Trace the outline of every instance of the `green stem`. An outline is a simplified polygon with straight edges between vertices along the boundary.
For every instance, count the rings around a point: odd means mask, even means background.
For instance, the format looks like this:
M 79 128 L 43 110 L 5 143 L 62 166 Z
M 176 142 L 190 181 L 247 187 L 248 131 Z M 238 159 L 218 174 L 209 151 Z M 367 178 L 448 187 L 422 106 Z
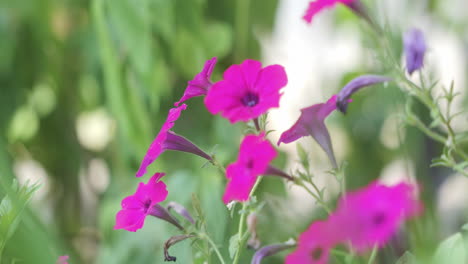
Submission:
M 376 246 L 375 245 L 371 253 L 370 257 L 368 261 L 368 264 L 373 264 L 375 260 L 377 255 L 377 251 L 378 247 Z
M 331 210 L 330 209 L 320 196 L 316 194 L 311 190 L 302 182 L 298 183 L 298 185 L 302 187 L 303 187 L 303 189 L 307 191 L 316 201 L 317 203 L 321 205 L 324 210 L 330 215 L 331 214 Z M 314 184 L 311 185 L 315 186 Z
M 199 234 L 199 236 L 200 238 L 205 240 L 209 243 L 211 247 L 215 252 L 217 256 L 221 263 L 221 264 L 225 264 L 224 258 L 222 256 L 216 245 L 213 241 L 207 234 L 203 233 L 201 234 Z
M 246 239 L 244 237 L 244 227 L 246 220 L 246 216 L 248 215 L 244 212 L 247 208 L 247 204 L 248 203 L 244 202 L 242 208 L 242 212 L 239 223 L 238 234 L 237 232 L 238 240 L 238 248 L 233 261 L 233 264 L 238 264 L 240 259 L 241 252 Z M 262 177 L 258 177 L 256 182 L 251 191 L 249 197 L 251 197 L 254 193 L 258 187 L 262 179 Z

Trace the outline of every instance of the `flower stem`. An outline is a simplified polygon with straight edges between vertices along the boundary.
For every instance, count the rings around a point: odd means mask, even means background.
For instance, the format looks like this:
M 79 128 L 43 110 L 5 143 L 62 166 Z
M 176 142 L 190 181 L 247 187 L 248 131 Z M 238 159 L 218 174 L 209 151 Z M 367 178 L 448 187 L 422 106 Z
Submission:
M 378 247 L 376 246 L 375 245 L 371 253 L 370 257 L 368 261 L 368 264 L 373 264 L 375 260 L 377 255 L 377 251 Z
M 210 245 L 211 247 L 215 252 L 221 264 L 225 264 L 224 258 L 222 256 L 218 248 L 211 238 L 206 234 L 204 233 L 202 233 L 197 236 L 201 239 L 202 239 L 206 240 Z
M 245 211 L 247 208 L 247 204 L 248 203 L 244 202 L 241 210 L 242 210 L 243 214 L 242 212 L 239 222 L 239 226 L 237 235 L 238 237 L 238 248 L 235 255 L 233 262 L 233 264 L 238 264 L 240 258 L 241 252 L 247 237 L 244 237 L 244 229 L 247 213 L 246 215 Z M 256 182 L 251 191 L 249 197 L 251 197 L 254 193 L 258 187 L 262 179 L 262 177 L 258 177 Z

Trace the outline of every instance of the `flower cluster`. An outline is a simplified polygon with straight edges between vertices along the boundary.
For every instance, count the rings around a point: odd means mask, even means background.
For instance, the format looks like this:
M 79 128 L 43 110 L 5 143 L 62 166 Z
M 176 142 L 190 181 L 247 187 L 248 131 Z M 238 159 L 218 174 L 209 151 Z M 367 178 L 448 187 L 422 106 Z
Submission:
M 339 201 L 337 208 L 334 213 L 331 214 L 327 220 L 314 222 L 299 238 L 298 246 L 295 252 L 291 253 L 286 260 L 286 264 L 311 263 L 328 263 L 328 258 L 330 250 L 338 244 L 349 244 L 356 252 L 361 253 L 371 249 L 376 246 L 381 247 L 393 236 L 400 227 L 404 220 L 412 218 L 421 213 L 422 209 L 422 204 L 416 199 L 414 186 L 406 183 L 401 183 L 395 186 L 389 187 L 375 182 L 362 189 L 348 193 Z
M 217 62 L 217 57 L 206 61 L 202 70 L 188 84 L 180 100 L 174 103 L 174 108 L 170 109 L 166 120 L 145 155 L 135 176 L 140 177 L 146 174 L 151 164 L 166 150 L 185 152 L 204 158 L 224 172 L 227 182 L 224 194 L 220 199 L 227 205 L 233 202 L 243 203 L 239 226 L 237 251 L 233 262 L 238 263 L 239 255 L 245 235 L 249 232 L 253 235 L 252 244 L 257 248 L 261 243 L 255 233 L 256 221 L 245 219 L 249 201 L 259 183 L 259 177 L 265 175 L 274 175 L 282 177 L 306 188 L 302 177 L 293 177 L 271 165 L 278 154 L 273 145 L 268 141 L 266 128 L 259 125 L 259 118 L 273 108 L 279 107 L 283 88 L 287 85 L 288 80 L 285 69 L 280 65 L 271 65 L 264 67 L 259 61 L 248 59 L 239 64 L 228 67 L 224 72 L 221 80 L 213 83 L 211 76 Z M 390 187 L 376 181 L 364 188 L 347 193 L 339 200 L 336 208 L 327 219 L 313 222 L 307 230 L 299 236 L 297 246 L 291 243 L 270 245 L 259 249 L 254 256 L 252 263 L 260 263 L 261 259 L 282 250 L 296 246 L 296 250 L 287 256 L 286 264 L 319 263 L 327 263 L 332 249 L 339 244 L 347 246 L 359 254 L 374 248 L 383 247 L 395 234 L 405 221 L 419 215 L 422 211 L 422 205 L 416 196 L 415 186 L 407 183 L 403 183 Z M 201 232 L 198 219 L 194 220 L 188 211 L 181 205 L 170 201 L 166 208 L 159 204 L 165 201 L 168 195 L 166 184 L 160 180 L 166 174 L 158 172 L 153 175 L 147 183 L 140 182 L 134 194 L 127 197 L 121 202 L 122 209 L 117 213 L 115 229 L 123 229 L 134 232 L 142 228 L 148 215 L 167 221 L 185 233 L 171 237 L 165 244 L 165 261 L 175 261 L 175 257 L 169 255 L 168 248 L 175 243 L 190 238 L 207 239 L 206 231 Z M 203 95 L 207 111 L 214 115 L 219 114 L 231 122 L 253 122 L 257 131 L 245 135 L 240 144 L 237 160 L 228 165 L 225 169 L 213 156 L 206 153 L 189 140 L 173 131 L 176 122 L 187 107 L 186 100 Z M 309 136 L 314 139 L 327 155 L 335 171 L 339 166 L 334 154 L 332 140 L 325 124 L 325 119 L 336 110 L 346 113 L 352 95 L 365 87 L 392 81 L 392 78 L 380 75 L 368 74 L 354 78 L 343 87 L 340 92 L 331 96 L 326 102 L 318 103 L 302 109 L 298 120 L 287 130 L 282 133 L 276 145 L 291 143 L 303 137 Z M 410 74 L 422 67 L 424 54 L 426 49 L 422 33 L 413 30 L 406 35 L 404 41 L 408 72 Z M 309 23 L 316 14 L 325 8 L 331 7 L 339 3 L 343 4 L 375 26 L 360 0 L 317 0 L 310 3 L 304 18 Z M 189 232 L 169 213 L 171 209 L 187 220 L 192 225 Z M 248 230 L 243 233 L 244 221 L 248 222 Z M 214 245 L 214 250 L 222 262 L 222 257 Z M 251 210 L 249 215 L 256 219 L 256 214 Z

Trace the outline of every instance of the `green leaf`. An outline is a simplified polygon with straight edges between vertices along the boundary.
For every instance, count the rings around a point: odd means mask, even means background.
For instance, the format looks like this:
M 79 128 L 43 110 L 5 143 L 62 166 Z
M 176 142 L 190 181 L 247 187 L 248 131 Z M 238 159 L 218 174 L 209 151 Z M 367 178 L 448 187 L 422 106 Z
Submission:
M 0 257 L 2 252 L 2 251 L 8 241 L 13 235 L 17 228 L 21 220 L 21 216 L 24 209 L 35 191 L 38 189 L 39 185 L 35 184 L 29 185 L 27 182 L 24 186 L 19 186 L 15 180 L 11 189 L 12 191 L 8 195 L 4 197 L 0 203 Z
M 468 259 L 466 254 L 467 250 L 463 237 L 460 233 L 456 233 L 442 242 L 437 249 L 434 255 L 432 260 L 432 264 L 455 263 L 466 263 Z
M 418 263 L 416 258 L 413 254 L 408 251 L 407 251 L 403 254 L 404 255 L 400 257 L 395 264 L 416 264 Z
M 239 248 L 239 236 L 240 235 L 236 234 L 232 236 L 229 241 L 229 250 L 230 258 L 233 259 Z

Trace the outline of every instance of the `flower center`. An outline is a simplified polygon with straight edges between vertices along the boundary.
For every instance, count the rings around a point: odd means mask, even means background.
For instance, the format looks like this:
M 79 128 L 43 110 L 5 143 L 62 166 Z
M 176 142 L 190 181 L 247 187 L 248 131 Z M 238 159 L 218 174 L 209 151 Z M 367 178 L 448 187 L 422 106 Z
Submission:
M 310 255 L 312 258 L 312 260 L 316 261 L 321 259 L 323 252 L 322 248 L 317 247 L 319 248 L 315 248 L 311 251 Z
M 253 169 L 254 165 L 254 162 L 251 158 L 247 163 L 246 165 L 248 167 L 246 168 Z
M 381 212 L 380 212 L 376 214 L 375 214 L 372 219 L 372 223 L 376 226 L 378 226 L 385 222 L 386 218 L 385 214 Z
M 242 104 L 247 107 L 252 107 L 258 104 L 259 98 L 257 94 L 256 93 L 248 92 L 241 98 L 241 100 Z
M 148 200 L 143 203 L 143 208 L 145 213 L 148 212 L 149 209 L 151 205 L 151 200 Z

